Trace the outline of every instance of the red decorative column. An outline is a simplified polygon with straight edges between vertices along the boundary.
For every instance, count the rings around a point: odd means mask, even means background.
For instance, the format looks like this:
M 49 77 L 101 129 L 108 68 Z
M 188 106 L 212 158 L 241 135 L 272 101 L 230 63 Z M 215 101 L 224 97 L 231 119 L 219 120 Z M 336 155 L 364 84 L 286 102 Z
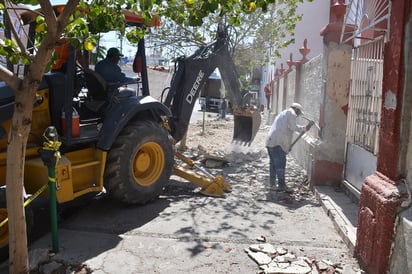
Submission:
M 280 74 L 279 69 L 276 69 L 274 76 L 274 80 L 276 88 L 275 91 L 276 101 L 274 109 L 274 113 L 277 115 L 282 110 L 279 110 L 279 85 L 281 73 Z
M 391 1 L 392 5 L 390 17 L 390 38 L 384 49 L 383 88 L 383 99 L 380 129 L 379 134 L 379 154 L 377 160 L 377 171 L 366 178 L 363 184 L 360 199 L 360 207 L 358 219 L 357 240 L 355 251 L 361 266 L 369 273 L 387 273 L 394 235 L 397 212 L 402 202 L 408 195 L 400 189 L 400 180 L 406 172 L 402 168 L 402 157 L 400 153 L 400 144 L 403 125 L 402 117 L 404 93 L 409 91 L 404 90 L 404 58 L 405 26 L 411 15 L 411 1 Z
M 321 30 L 320 34 L 323 38 L 324 44 L 322 74 L 324 84 L 322 87 L 321 102 L 319 112 L 319 122 L 320 130 L 319 134 L 322 141 L 317 147 L 312 169 L 311 186 L 320 185 L 333 185 L 337 186 L 342 183 L 342 178 L 345 159 L 345 133 L 347 121 L 347 113 L 346 111 L 349 101 L 350 75 L 352 51 L 352 44 L 340 44 L 342 30 L 345 26 L 343 21 L 346 10 L 345 1 L 333 0 L 330 3 L 330 22 Z
M 286 100 L 287 90 L 286 75 L 286 70 L 284 68 L 283 63 L 280 64 L 280 68 L 279 70 L 280 76 L 283 76 L 283 85 L 282 96 L 282 100 L 281 111 L 286 108 Z
M 300 64 L 303 64 L 307 62 L 308 61 L 307 56 L 310 52 L 310 50 L 307 46 L 307 38 L 305 38 L 303 44 L 303 48 L 302 46 L 299 50 L 300 54 L 301 52 L 302 58 L 300 61 Z
M 294 97 L 295 102 L 301 102 L 301 84 L 302 78 L 301 80 L 302 70 L 302 65 L 306 63 L 308 60 L 306 56 L 310 53 L 310 49 L 308 48 L 307 47 L 307 39 L 305 38 L 303 43 L 303 47 L 300 48 L 299 51 L 302 56 L 302 59 L 298 61 L 294 62 L 296 69 L 295 91 L 295 99 Z
M 288 61 L 287 62 L 288 68 L 286 72 L 288 73 L 292 71 L 292 69 L 293 71 L 292 66 L 296 64 L 295 63 L 293 60 L 293 55 L 294 54 L 290 53 L 290 57 Z
M 344 17 L 346 12 L 346 7 L 345 0 L 331 0 L 330 17 L 330 23 L 322 29 L 321 34 L 324 38 L 324 43 L 327 44 L 331 42 L 340 42 L 343 24 Z M 347 26 L 346 24 L 344 33 L 347 33 L 347 35 L 343 37 L 344 39 L 353 31 L 353 27 Z
M 275 112 L 275 103 L 277 99 L 276 97 L 275 90 L 275 84 L 276 86 L 275 80 L 275 76 L 274 78 L 275 72 L 275 67 L 273 71 L 273 72 L 270 77 L 271 81 L 269 82 L 269 86 L 271 94 L 270 107 L 270 111 L 268 111 L 269 115 L 269 116 L 273 113 Z M 270 119 L 267 120 L 270 121 Z
M 286 62 L 288 66 L 289 67 L 285 70 L 284 83 L 285 83 L 284 86 L 285 90 L 284 94 L 285 94 L 284 100 L 285 104 L 284 102 L 285 107 L 283 108 L 287 108 L 292 102 L 287 102 L 287 98 L 289 94 L 290 90 L 288 90 L 289 86 L 289 75 L 293 70 L 292 65 L 293 67 L 295 63 L 293 60 L 293 55 L 294 54 L 290 53 L 290 57 L 288 61 Z M 293 96 L 294 100 L 296 96 L 296 88 L 294 91 L 294 98 Z

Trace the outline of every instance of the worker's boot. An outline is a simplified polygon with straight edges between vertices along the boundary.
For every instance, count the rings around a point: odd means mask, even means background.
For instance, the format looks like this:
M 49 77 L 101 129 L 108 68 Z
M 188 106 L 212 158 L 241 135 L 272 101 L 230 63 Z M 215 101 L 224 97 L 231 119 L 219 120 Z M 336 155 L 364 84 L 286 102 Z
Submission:
M 278 186 L 276 190 L 276 191 L 281 192 L 285 192 L 290 193 L 293 191 L 287 187 L 285 181 L 285 169 L 278 169 L 277 168 L 276 173 L 278 180 Z

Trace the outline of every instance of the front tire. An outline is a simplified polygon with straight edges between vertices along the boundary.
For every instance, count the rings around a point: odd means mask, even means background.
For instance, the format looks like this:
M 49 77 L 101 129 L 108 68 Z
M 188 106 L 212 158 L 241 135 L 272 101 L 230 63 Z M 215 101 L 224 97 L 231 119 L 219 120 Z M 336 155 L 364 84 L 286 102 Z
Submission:
M 109 195 L 122 202 L 130 204 L 144 204 L 158 197 L 168 182 L 171 175 L 174 161 L 174 156 L 172 143 L 168 136 L 168 132 L 159 124 L 152 121 L 135 121 L 126 126 L 119 135 L 113 145 L 109 153 L 105 173 L 105 187 Z

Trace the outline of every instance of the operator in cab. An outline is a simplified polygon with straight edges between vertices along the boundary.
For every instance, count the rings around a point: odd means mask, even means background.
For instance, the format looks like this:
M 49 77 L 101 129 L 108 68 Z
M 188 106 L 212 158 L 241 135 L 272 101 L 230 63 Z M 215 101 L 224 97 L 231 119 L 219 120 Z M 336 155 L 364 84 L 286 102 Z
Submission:
M 141 79 L 128 77 L 122 71 L 118 64 L 120 59 L 123 55 L 117 48 L 111 48 L 107 51 L 106 58 L 98 62 L 95 66 L 95 71 L 105 79 L 107 83 L 108 87 L 111 87 L 109 91 L 114 93 L 112 94 L 122 97 L 128 97 L 136 94 L 136 91 L 128 88 L 123 88 L 119 89 L 119 87 L 129 84 L 135 84 Z

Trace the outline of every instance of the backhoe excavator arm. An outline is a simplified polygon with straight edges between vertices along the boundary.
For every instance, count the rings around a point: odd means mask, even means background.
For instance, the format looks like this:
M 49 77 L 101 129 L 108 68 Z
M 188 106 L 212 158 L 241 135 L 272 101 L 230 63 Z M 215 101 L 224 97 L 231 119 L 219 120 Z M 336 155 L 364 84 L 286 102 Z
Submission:
M 175 73 L 172 80 L 171 85 L 164 104 L 169 107 L 172 113 L 172 117 L 169 118 L 169 123 L 171 130 L 171 134 L 176 141 L 180 141 L 187 130 L 194 106 L 195 103 L 203 86 L 206 82 L 210 74 L 214 71 L 217 66 L 216 61 L 217 56 L 211 51 L 211 46 L 209 45 L 198 50 L 192 55 L 188 57 L 183 56 L 178 58 L 175 67 Z
M 172 115 L 169 120 L 169 125 L 171 130 L 171 134 L 177 143 L 181 140 L 187 130 L 195 103 L 203 86 L 216 68 L 219 68 L 225 87 L 228 92 L 229 97 L 234 113 L 234 130 L 233 141 L 248 143 L 252 142 L 260 125 L 260 116 L 259 112 L 251 110 L 248 105 L 243 104 L 239 80 L 233 60 L 229 51 L 229 41 L 226 27 L 219 25 L 216 40 L 209 44 L 200 48 L 192 55 L 188 57 L 183 56 L 177 59 L 174 76 L 171 82 L 171 86 L 164 102 L 165 105 L 170 108 Z
M 203 86 L 216 68 L 218 68 L 220 72 L 232 106 L 234 114 L 234 130 L 233 141 L 250 144 L 253 140 L 260 126 L 260 113 L 249 108 L 249 105 L 243 103 L 239 79 L 229 49 L 229 42 L 227 28 L 219 24 L 216 40 L 209 44 L 200 48 L 191 56 L 178 58 L 175 67 L 175 72 L 171 82 L 171 86 L 163 103 L 171 110 L 172 115 L 168 121 L 168 126 L 171 134 L 175 142 L 179 142 L 183 137 L 187 131 L 195 103 Z M 178 176 L 186 179 L 190 181 L 201 188 L 200 193 L 211 196 L 224 196 L 226 192 L 231 191 L 231 184 L 225 183 L 222 176 L 214 176 L 195 164 L 179 152 L 175 152 L 175 157 L 186 165 L 175 163 L 173 173 Z

